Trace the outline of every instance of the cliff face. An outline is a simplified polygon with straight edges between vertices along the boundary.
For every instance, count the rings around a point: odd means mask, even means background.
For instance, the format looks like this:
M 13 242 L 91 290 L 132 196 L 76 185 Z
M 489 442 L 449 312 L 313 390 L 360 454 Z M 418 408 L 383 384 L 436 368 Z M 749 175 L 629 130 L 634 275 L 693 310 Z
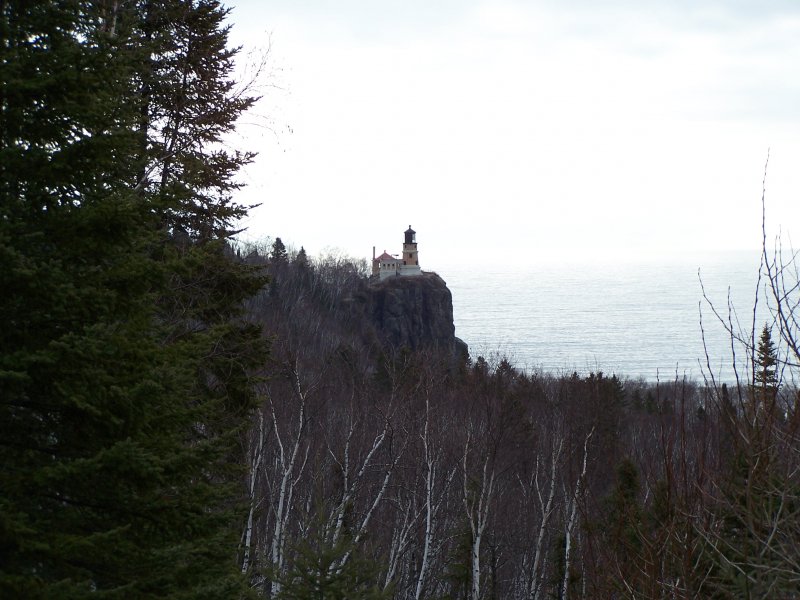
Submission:
M 391 277 L 382 281 L 373 282 L 370 286 L 370 298 L 371 320 L 386 343 L 395 348 L 430 349 L 447 352 L 455 358 L 465 357 L 467 353 L 467 345 L 455 335 L 453 316 L 452 296 L 443 279 L 434 273 L 425 273 L 421 276 L 409 277 Z

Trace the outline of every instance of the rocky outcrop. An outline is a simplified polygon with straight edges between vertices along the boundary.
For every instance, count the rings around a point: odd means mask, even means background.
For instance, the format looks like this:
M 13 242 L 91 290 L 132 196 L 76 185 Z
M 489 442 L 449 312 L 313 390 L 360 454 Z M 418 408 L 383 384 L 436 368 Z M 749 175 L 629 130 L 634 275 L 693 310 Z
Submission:
M 452 295 L 443 279 L 435 273 L 425 272 L 421 276 L 407 277 L 392 277 L 379 281 L 373 281 L 370 287 L 370 308 L 372 321 L 385 343 L 396 349 L 407 348 L 412 350 L 429 349 L 445 352 L 456 358 L 467 357 L 467 345 L 454 334 Z

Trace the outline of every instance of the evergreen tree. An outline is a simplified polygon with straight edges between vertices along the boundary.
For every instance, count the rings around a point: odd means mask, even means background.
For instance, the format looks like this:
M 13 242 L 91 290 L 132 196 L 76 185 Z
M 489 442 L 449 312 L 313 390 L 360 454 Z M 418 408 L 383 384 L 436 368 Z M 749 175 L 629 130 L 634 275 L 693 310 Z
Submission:
M 306 251 L 302 245 L 294 260 L 295 264 L 302 270 L 307 270 L 309 267 L 309 262 Z
M 228 28 L 223 24 L 227 13 L 218 0 L 136 0 L 131 11 L 120 11 L 118 19 L 123 23 L 131 19 L 131 36 L 140 49 L 135 93 L 137 99 L 140 169 L 139 189 L 150 195 L 154 206 L 169 229 L 186 231 L 195 239 L 204 240 L 230 236 L 232 223 L 246 213 L 247 208 L 234 202 L 230 194 L 242 185 L 234 178 L 237 170 L 252 159 L 252 154 L 229 149 L 221 143 L 223 136 L 233 130 L 238 117 L 257 100 L 239 91 L 232 77 L 236 50 L 228 47 Z
M 378 576 L 378 568 L 373 562 L 361 556 L 348 540 L 332 545 L 320 536 L 313 537 L 304 540 L 298 545 L 291 570 L 282 580 L 282 588 L 278 596 L 278 600 L 387 600 L 392 597 L 391 590 L 383 590 L 376 583 Z M 342 557 L 346 554 L 355 552 L 345 563 L 341 564 Z
M 792 471 L 797 438 L 786 427 L 783 415 L 777 409 L 776 400 L 779 387 L 777 350 L 772 340 L 770 329 L 766 324 L 762 330 L 753 361 L 753 382 L 748 390 L 752 405 L 738 414 L 725 393 L 722 404 L 731 429 L 722 440 L 726 454 L 723 472 L 718 477 L 719 496 L 714 511 L 717 522 L 707 553 L 716 563 L 711 585 L 732 597 L 790 597 L 797 591 L 796 570 L 786 564 L 787 549 L 782 540 L 796 540 L 798 535 L 797 504 L 797 486 Z
M 238 316 L 242 300 L 264 284 L 256 274 L 231 259 L 224 242 L 244 208 L 232 204 L 233 174 L 248 156 L 219 150 L 219 140 L 251 100 L 233 95 L 229 75 L 233 54 L 226 47 L 225 11 L 214 1 L 107 3 L 45 1 L 0 3 L 0 261 L 0 444 L 0 597 L 71 598 L 94 592 L 110 597 L 235 597 L 243 584 L 235 564 L 238 529 L 239 466 L 238 439 L 254 401 L 251 373 L 265 356 L 260 333 Z
M 607 533 L 610 545 L 616 550 L 616 555 L 624 561 L 630 559 L 640 545 L 638 529 L 641 521 L 641 509 L 638 499 L 640 485 L 638 470 L 635 464 L 629 459 L 624 459 L 616 467 L 616 485 L 608 501 L 609 512 Z
M 602 548 L 607 564 L 604 575 L 607 579 L 607 594 L 613 597 L 615 589 L 637 589 L 642 571 L 640 567 L 642 543 L 641 537 L 642 521 L 642 508 L 638 497 L 640 492 L 640 482 L 638 469 L 630 459 L 625 458 L 616 465 L 616 483 L 611 493 L 605 500 L 605 514 L 602 523 L 601 533 L 603 542 Z
M 756 350 L 753 378 L 755 400 L 765 409 L 771 408 L 777 395 L 778 385 L 778 379 L 776 370 L 777 362 L 777 350 L 772 340 L 770 328 L 765 324 L 762 330 Z
M 270 259 L 273 264 L 281 264 L 287 262 L 287 251 L 280 237 L 277 237 L 273 243 L 272 250 L 270 255 Z

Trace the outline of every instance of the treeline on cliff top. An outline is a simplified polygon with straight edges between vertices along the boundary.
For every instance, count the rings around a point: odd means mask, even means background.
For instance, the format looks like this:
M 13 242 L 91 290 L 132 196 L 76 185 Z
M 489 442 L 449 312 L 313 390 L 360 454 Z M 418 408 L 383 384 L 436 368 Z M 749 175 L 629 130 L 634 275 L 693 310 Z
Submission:
M 214 0 L 82 2 L 0 2 L 0 290 L 0 595 L 4 598 L 296 598 L 791 597 L 799 579 L 798 414 L 791 376 L 798 364 L 794 262 L 765 254 L 765 275 L 776 309 L 773 326 L 744 339 L 742 382 L 728 387 L 673 381 L 651 386 L 597 373 L 586 376 L 518 373 L 506 360 L 462 360 L 432 348 L 394 348 L 364 316 L 359 296 L 368 286 L 363 267 L 337 257 L 312 260 L 276 248 L 238 258 L 229 244 L 246 209 L 232 201 L 236 170 L 250 158 L 221 144 L 252 99 L 230 80 L 234 52 L 228 48 L 224 9 Z

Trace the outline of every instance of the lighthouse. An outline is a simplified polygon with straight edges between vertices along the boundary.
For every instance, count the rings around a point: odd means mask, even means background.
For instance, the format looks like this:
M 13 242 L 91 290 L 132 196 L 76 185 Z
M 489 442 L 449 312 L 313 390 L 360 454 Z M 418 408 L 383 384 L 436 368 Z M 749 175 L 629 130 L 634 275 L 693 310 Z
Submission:
M 373 246 L 373 265 L 372 274 L 382 280 L 392 276 L 415 276 L 423 274 L 419 265 L 418 252 L 416 238 L 416 233 L 409 224 L 408 228 L 404 233 L 404 241 L 402 249 L 402 255 L 398 258 L 384 251 L 381 256 L 375 257 L 375 249 Z
M 405 237 L 403 247 L 403 266 L 419 266 L 416 238 L 416 233 L 409 224 L 409 228 L 404 233 Z

